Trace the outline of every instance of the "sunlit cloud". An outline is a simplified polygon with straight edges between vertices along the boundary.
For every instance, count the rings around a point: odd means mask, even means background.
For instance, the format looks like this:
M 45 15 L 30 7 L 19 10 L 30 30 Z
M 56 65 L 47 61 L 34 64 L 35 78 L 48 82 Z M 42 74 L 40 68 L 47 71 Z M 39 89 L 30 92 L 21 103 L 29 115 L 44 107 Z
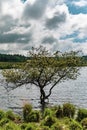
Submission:
M 46 46 L 49 49 L 53 51 L 58 50 L 62 51 L 77 50 L 82 50 L 84 54 L 87 54 L 87 35 L 86 37 L 87 31 L 87 5 L 87 1 L 85 0 L 77 0 L 79 1 L 72 0 L 72 3 L 68 0 L 9 0 L 2 0 L 4 1 L 0 1 L 0 49 L 0 53 L 15 53 L 26 54 L 31 47 L 34 46 L 38 47 L 40 45 Z

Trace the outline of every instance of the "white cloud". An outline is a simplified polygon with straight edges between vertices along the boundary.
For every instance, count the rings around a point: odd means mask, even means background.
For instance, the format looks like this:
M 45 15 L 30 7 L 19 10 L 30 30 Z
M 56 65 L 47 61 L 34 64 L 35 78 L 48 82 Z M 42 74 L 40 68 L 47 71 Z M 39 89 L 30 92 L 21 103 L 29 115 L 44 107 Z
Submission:
M 22 2 L 19 0 L 9 0 L 11 1 L 7 0 L 4 0 L 0 3 L 2 3 L 2 13 L 3 15 L 7 15 L 7 14 L 12 16 L 14 18 L 19 18 L 20 17 L 23 10 L 23 6 L 24 6 Z
M 82 0 L 78 1 L 73 1 L 72 4 L 76 5 L 74 6 L 82 7 L 87 6 L 87 0 Z
M 75 37 L 68 38 L 64 40 L 59 38 L 75 33 L 73 32 L 77 31 L 79 35 L 75 38 L 85 38 L 87 33 L 87 14 L 82 14 L 74 15 L 70 14 L 69 10 L 66 4 L 65 5 L 66 0 L 27 0 L 24 4 L 19 0 L 2 0 L 4 1 L 0 1 L 0 9 L 1 13 L 0 18 L 0 52 L 6 52 L 6 49 L 8 53 L 17 53 L 26 54 L 26 53 L 30 47 L 35 46 L 43 45 L 52 50 L 68 51 L 69 50 L 83 50 L 83 52 L 87 54 L 87 43 L 77 43 L 73 42 L 74 38 Z M 80 1 L 76 3 L 75 0 L 73 4 L 77 4 L 79 6 L 83 6 L 85 1 L 87 0 L 80 0 Z

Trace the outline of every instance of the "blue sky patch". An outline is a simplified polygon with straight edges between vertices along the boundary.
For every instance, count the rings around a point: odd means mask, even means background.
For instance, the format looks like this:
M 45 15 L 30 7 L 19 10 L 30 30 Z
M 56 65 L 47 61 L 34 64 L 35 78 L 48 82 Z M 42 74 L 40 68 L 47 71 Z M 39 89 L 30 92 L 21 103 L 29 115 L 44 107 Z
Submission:
M 21 0 L 23 3 L 27 1 L 28 0 Z
M 82 39 L 76 38 L 74 39 L 73 42 L 78 43 L 85 43 L 87 41 L 87 37 Z
M 78 36 L 79 32 L 77 31 L 73 32 L 72 34 L 61 37 L 60 36 L 60 40 L 65 40 L 71 38 L 73 38 L 72 42 L 73 40 L 73 43 L 83 43 L 87 41 L 87 37 L 83 38 L 79 39 L 81 38 L 78 38 Z
M 76 6 L 72 3 L 73 1 L 72 2 L 68 1 L 66 3 L 68 7 L 70 13 L 74 15 L 81 13 L 86 14 L 87 14 L 87 5 L 82 7 Z
M 60 38 L 61 40 L 65 40 L 69 38 L 76 38 L 78 36 L 79 32 L 77 31 L 73 32 L 72 34 L 68 35 L 65 36 Z

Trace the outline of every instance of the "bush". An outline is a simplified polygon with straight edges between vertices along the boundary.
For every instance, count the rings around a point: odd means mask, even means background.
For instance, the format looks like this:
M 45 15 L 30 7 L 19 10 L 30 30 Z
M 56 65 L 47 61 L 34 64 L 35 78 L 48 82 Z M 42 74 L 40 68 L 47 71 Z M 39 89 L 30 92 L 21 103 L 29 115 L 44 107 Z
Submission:
M 87 118 L 84 118 L 81 122 L 82 125 L 84 129 L 87 129 Z
M 51 109 L 47 108 L 46 107 L 43 115 L 44 119 L 46 116 L 52 116 L 53 115 L 53 111 Z
M 36 128 L 34 124 L 28 124 L 26 128 L 24 129 L 27 130 L 36 130 Z
M 0 129 L 0 130 L 4 130 L 1 126 Z
M 70 130 L 83 130 L 82 126 L 77 122 L 75 120 L 71 120 L 73 121 L 70 123 Z
M 17 123 L 21 123 L 22 122 L 22 118 L 18 115 L 15 115 L 15 121 L 13 122 Z
M 51 129 L 47 126 L 42 126 L 42 127 L 35 129 L 38 130 L 49 130 Z
M 21 130 L 20 127 L 19 127 L 15 124 L 12 122 L 10 122 L 6 124 L 4 128 L 6 130 Z
M 25 122 L 27 122 L 27 118 L 31 111 L 32 111 L 32 107 L 31 104 L 25 104 L 23 108 L 23 118 Z
M 58 106 L 57 111 L 56 109 L 56 113 L 55 113 L 57 118 L 62 118 L 63 116 L 63 110 L 61 106 Z
M 6 117 L 11 120 L 14 121 L 15 119 L 15 114 L 10 110 L 6 112 Z
M 0 120 L 5 117 L 5 112 L 2 110 L 0 110 Z
M 65 117 L 63 118 L 62 119 L 64 124 L 69 125 L 71 123 L 72 119 L 72 118 Z
M 87 118 L 87 109 L 79 109 L 78 112 L 77 120 L 80 121 L 85 118 Z
M 30 111 L 32 112 L 28 114 L 27 117 L 27 122 L 39 122 L 40 118 L 40 114 L 39 111 Z
M 67 117 L 71 118 L 69 117 L 73 118 L 75 114 L 75 106 L 69 103 L 65 103 L 67 104 L 63 104 L 63 116 Z
M 51 128 L 51 130 L 69 130 L 69 129 L 65 124 L 59 123 L 55 123 Z
M 56 121 L 56 119 L 55 118 L 51 116 L 48 116 L 44 119 L 43 124 L 43 125 L 51 127 Z
M 20 130 L 26 130 L 24 129 L 28 126 L 26 125 L 28 124 L 25 123 L 21 124 L 20 128 L 22 129 Z
M 3 118 L 0 122 L 0 126 L 3 126 L 9 122 L 9 119 L 7 118 Z

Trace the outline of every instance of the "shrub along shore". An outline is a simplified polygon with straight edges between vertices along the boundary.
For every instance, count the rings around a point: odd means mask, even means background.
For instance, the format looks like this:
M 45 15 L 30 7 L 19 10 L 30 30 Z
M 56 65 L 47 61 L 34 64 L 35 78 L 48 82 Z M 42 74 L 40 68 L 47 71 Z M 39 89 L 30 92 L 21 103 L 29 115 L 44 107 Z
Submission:
M 61 106 L 56 106 L 48 108 L 45 108 L 44 112 L 42 114 L 40 110 L 33 110 L 31 105 L 29 104 L 25 104 L 23 108 L 23 116 L 21 117 L 20 115 L 14 114 L 11 110 L 7 111 L 0 110 L 0 130 L 87 130 L 87 109 L 78 109 L 78 112 L 75 106 L 69 103 L 66 103 Z

